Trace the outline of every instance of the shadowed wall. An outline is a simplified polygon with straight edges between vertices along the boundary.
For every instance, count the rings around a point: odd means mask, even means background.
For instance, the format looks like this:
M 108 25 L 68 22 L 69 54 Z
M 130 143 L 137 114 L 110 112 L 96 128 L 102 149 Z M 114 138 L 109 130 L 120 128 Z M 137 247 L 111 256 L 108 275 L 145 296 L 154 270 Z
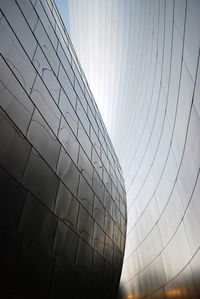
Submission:
M 51 0 L 45 1 L 36 0 L 28 1 L 0 0 L 0 205 L 0 298 L 57 298 L 88 298 L 115 298 L 118 288 L 124 251 L 126 228 L 126 200 L 123 180 L 119 163 L 101 117 L 68 36 L 55 6 Z

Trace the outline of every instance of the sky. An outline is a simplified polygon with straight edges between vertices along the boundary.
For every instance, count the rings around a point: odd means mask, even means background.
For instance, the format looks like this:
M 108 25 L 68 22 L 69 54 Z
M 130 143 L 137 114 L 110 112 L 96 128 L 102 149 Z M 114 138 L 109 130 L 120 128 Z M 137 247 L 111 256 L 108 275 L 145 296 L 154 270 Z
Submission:
M 63 21 L 69 35 L 70 35 L 69 17 L 68 4 L 68 0 L 55 0 L 56 5 L 58 9 Z

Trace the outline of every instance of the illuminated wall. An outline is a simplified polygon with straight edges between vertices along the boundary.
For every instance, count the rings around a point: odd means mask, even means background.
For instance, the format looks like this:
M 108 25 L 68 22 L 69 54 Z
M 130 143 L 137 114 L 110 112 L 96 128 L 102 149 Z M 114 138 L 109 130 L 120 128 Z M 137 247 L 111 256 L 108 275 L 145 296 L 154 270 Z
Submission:
M 78 61 L 75 52 L 54 4 L 51 0 L 16 1 L 15 0 L 0 1 L 0 274 L 0 298 L 43 298 L 67 299 L 92 298 L 115 298 L 119 283 L 123 258 L 126 229 L 126 200 L 121 169 L 99 112 Z
M 69 0 L 70 24 L 71 37 L 80 60 L 98 103 L 122 167 L 127 192 L 128 220 L 126 248 L 120 288 L 120 298 L 199 298 L 200 274 L 200 233 L 200 180 L 199 176 L 200 156 L 200 75 L 199 57 L 200 35 L 200 0 L 153 1 L 135 0 L 86 0 Z

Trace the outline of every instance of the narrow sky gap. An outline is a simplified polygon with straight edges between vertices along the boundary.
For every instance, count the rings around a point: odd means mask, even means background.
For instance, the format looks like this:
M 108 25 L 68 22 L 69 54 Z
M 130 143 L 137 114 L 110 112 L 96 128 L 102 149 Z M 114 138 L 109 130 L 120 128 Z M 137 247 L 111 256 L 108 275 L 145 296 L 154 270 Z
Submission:
M 63 21 L 69 35 L 70 35 L 70 30 L 69 19 L 68 2 L 68 0 L 55 0 L 56 5 L 58 9 Z

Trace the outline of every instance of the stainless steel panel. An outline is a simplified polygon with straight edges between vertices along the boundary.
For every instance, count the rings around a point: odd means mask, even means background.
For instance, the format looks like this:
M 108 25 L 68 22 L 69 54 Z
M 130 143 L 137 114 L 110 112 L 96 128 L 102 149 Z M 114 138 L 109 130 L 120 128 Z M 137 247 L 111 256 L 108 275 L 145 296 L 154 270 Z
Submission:
M 102 229 L 96 224 L 95 224 L 94 228 L 93 243 L 94 249 L 95 249 L 102 255 L 103 255 L 104 249 L 105 240 L 105 236 L 106 236 Z
M 68 124 L 62 116 L 58 133 L 58 138 L 61 143 L 65 149 L 68 153 L 70 157 L 77 166 L 79 148 L 79 144 L 76 138 Z
M 97 138 L 98 134 L 93 130 L 92 126 L 90 129 L 90 138 L 95 149 L 99 156 L 100 156 L 100 143 L 98 137 Z
M 31 118 L 34 108 L 34 107 L 27 95 L 21 87 L 17 80 L 8 67 L 2 57 L 0 57 L 0 82 L 1 100 L 0 105 L 9 116 L 11 119 L 21 131 L 24 134 L 26 134 Z
M 198 235 L 199 219 L 198 197 L 199 191 L 199 117 L 200 113 L 199 88 L 199 50 L 200 44 L 199 25 L 200 5 L 198 0 L 185 1 L 177 0 L 135 1 L 121 1 L 117 3 L 105 1 L 94 1 L 83 4 L 69 2 L 69 6 L 71 37 L 81 62 L 105 121 L 112 141 L 120 160 L 127 190 L 128 224 L 125 256 L 119 293 L 119 298 L 199 298 L 199 239 Z M 101 158 L 106 171 L 108 166 L 112 184 L 112 197 L 122 213 L 121 223 L 127 207 L 123 203 L 123 196 L 118 178 L 120 172 L 114 163 L 103 135 L 101 121 L 97 118 L 97 122 L 100 129 L 99 138 L 101 145 Z M 113 232 L 116 241 L 117 230 L 115 222 Z M 114 209 L 112 216 L 119 218 Z M 110 220 L 106 214 L 106 225 Z M 106 203 L 109 211 L 109 199 Z M 116 196 L 118 188 L 120 196 Z
M 9 120 L 1 108 L 0 113 L 0 138 L 1 142 L 0 153 L 0 164 L 18 180 L 22 181 L 27 162 L 31 151 L 31 146 L 20 132 L 14 126 Z
M 58 74 L 59 65 L 59 61 L 53 46 L 49 39 L 41 21 L 39 20 L 34 30 L 34 33 L 41 47 L 51 66 L 56 75 Z
M 187 264 L 187 262 L 192 258 L 191 253 L 183 224 L 182 222 L 175 234 L 162 253 L 163 262 L 165 267 L 166 276 L 168 281 L 176 276 Z M 184 250 L 181 249 L 184 248 Z
M 34 6 L 37 13 L 40 19 L 41 20 L 47 34 L 50 40 L 52 45 L 53 45 L 54 49 L 57 49 L 58 40 L 55 34 L 51 24 L 49 21 L 45 11 L 43 7 L 40 2 L 41 1 L 37 1 L 35 6 Z
M 30 58 L 31 60 L 32 58 L 37 45 L 37 43 L 34 37 L 32 32 L 24 18 L 16 2 L 11 1 L 13 0 L 9 0 L 5 2 L 1 2 L 1 9 L 6 16 L 7 19 L 11 27 L 14 31 L 17 37 Z
M 26 92 L 29 94 L 33 85 L 34 80 L 36 76 L 36 73 L 30 61 L 27 56 L 25 51 L 22 48 L 18 40 L 8 24 L 5 18 L 3 16 L 0 21 L 0 45 L 1 43 L 0 50 L 1 54 L 12 71 L 16 76 Z M 1 74 L 1 75 L 3 79 L 3 74 Z
M 53 245 L 56 228 L 57 220 L 54 214 L 45 208 L 43 204 L 40 203 L 37 199 L 30 195 L 26 199 L 25 203 L 19 224 L 18 233 L 24 240 L 30 244 L 36 244 L 34 245 L 43 250 L 49 255 L 50 255 Z M 34 220 L 37 219 L 37 221 Z
M 34 65 L 36 69 L 40 75 L 48 89 L 53 98 L 56 103 L 58 103 L 58 100 L 60 92 L 60 85 L 58 81 L 45 56 L 40 47 L 38 46 L 34 55 L 33 62 Z
M 79 185 L 78 190 L 78 198 L 82 205 L 86 208 L 88 212 L 92 215 L 93 209 L 94 197 L 94 193 L 92 189 L 82 175 L 80 175 Z
M 87 155 L 90 160 L 91 160 L 91 156 L 92 146 L 91 142 L 88 136 L 85 131 L 85 130 L 81 124 L 79 120 L 78 127 L 78 139 L 81 144 L 83 149 Z
M 58 78 L 62 86 L 73 107 L 75 108 L 76 104 L 76 94 L 74 90 L 67 74 L 65 70 L 61 64 L 59 70 Z
M 179 189 L 177 185 L 174 186 L 173 192 L 166 207 L 161 215 L 158 223 L 160 231 L 162 241 L 164 246 L 168 245 L 167 244 L 173 236 L 176 231 L 178 226 L 181 222 L 184 214 L 184 210 L 180 193 Z
M 126 275 L 127 275 L 126 281 L 127 280 L 132 280 L 141 270 L 140 262 L 139 259 L 138 255 L 138 251 L 137 250 L 131 254 L 128 259 L 126 259 L 125 263 L 124 261 L 123 267 L 126 267 L 127 271 Z
M 28 189 L 51 210 L 53 209 L 56 197 L 59 181 L 58 177 L 55 174 L 47 165 L 46 163 L 34 149 L 32 149 L 27 163 L 26 168 L 24 173 L 23 182 L 26 188 Z
M 31 143 L 41 154 L 45 161 L 55 170 L 57 165 L 58 157 L 60 149 L 60 144 L 53 133 L 45 122 L 41 115 L 38 111 L 39 110 L 35 109 L 29 127 L 27 134 L 27 138 Z
M 104 207 L 98 198 L 95 195 L 94 202 L 93 217 L 94 217 L 96 222 L 100 225 L 103 230 L 104 228 L 105 213 L 105 209 Z
M 98 126 L 95 118 L 94 113 L 92 109 L 89 107 L 93 104 L 90 103 L 90 99 L 87 99 L 87 96 L 86 98 L 88 103 L 88 114 L 87 114 L 91 124 L 94 129 L 95 132 L 98 136 Z M 92 130 L 91 128 L 90 132 Z
M 178 183 L 182 197 L 184 207 L 186 208 L 191 197 L 193 191 L 195 187 L 197 175 L 199 171 L 200 161 L 199 153 L 200 151 L 200 141 L 199 130 L 200 120 L 197 113 L 196 114 L 196 110 L 192 108 L 191 113 L 186 143 L 182 162 L 178 178 Z
M 77 192 L 79 176 L 80 175 L 78 170 L 74 163 L 73 162 L 70 157 L 62 147 L 61 146 L 57 167 L 57 174 L 63 182 L 76 197 Z
M 195 107 L 199 117 L 200 119 L 200 96 L 199 98 L 200 93 L 200 89 L 199 85 L 200 87 L 199 81 L 200 83 L 200 67 L 198 62 L 197 71 L 196 84 L 194 94 L 194 107 Z
M 65 44 L 63 42 L 61 47 L 61 45 L 59 42 L 58 47 L 58 51 L 57 49 L 58 56 L 59 56 L 62 63 L 62 64 L 67 72 L 67 73 L 72 85 L 74 85 L 74 74 L 72 70 L 72 68 L 70 64 L 70 58 L 71 58 L 68 50 Z M 63 45 L 63 49 L 62 47 Z
M 76 263 L 79 270 L 79 271 L 83 271 L 84 269 L 88 272 L 90 271 L 92 263 L 92 255 L 93 251 L 91 247 L 85 243 L 86 242 L 80 239 L 79 240 L 77 255 Z
M 103 203 L 104 197 L 105 188 L 100 178 L 94 169 L 93 180 L 93 188 L 96 194 L 102 203 Z
M 75 261 L 76 254 L 78 243 L 78 236 L 62 222 L 59 220 L 57 223 L 56 233 L 55 235 L 53 247 L 53 254 L 56 259 L 66 265 L 73 268 Z
M 155 225 L 159 217 L 157 203 L 156 197 L 154 195 L 147 208 L 142 215 L 138 221 L 137 226 L 138 232 L 138 236 L 141 243 L 144 239 L 145 239 L 149 232 L 151 232 Z M 134 210 L 133 208 L 132 210 Z
M 74 290 L 75 276 L 75 272 L 73 268 L 69 267 L 64 264 L 60 262 L 56 261 L 54 270 L 52 277 L 51 284 L 49 292 L 49 298 L 55 298 L 64 297 L 73 298 Z
M 112 182 L 109 174 L 108 173 L 105 169 L 104 167 L 103 169 L 103 181 L 106 187 L 110 194 L 112 194 Z M 117 206 L 119 206 L 119 203 L 117 199 L 116 202 Z
M 106 236 L 106 239 L 104 251 L 104 256 L 106 259 L 107 260 L 112 264 L 112 260 L 113 256 L 114 245 L 109 237 Z
M 9 233 L 5 231 L 1 231 L 0 234 L 0 239 L 1 245 L 0 249 L 1 257 L 1 270 L 2 270 L 0 274 L 1 280 L 1 291 L 7 293 L 10 286 L 11 279 L 13 278 L 13 273 L 21 248 L 21 241 L 20 239 L 10 235 Z
M 97 172 L 100 177 L 101 178 L 102 178 L 103 170 L 102 162 L 101 162 L 100 158 L 97 153 L 94 147 L 92 149 L 92 162 Z
M 83 92 L 84 90 L 84 88 L 81 77 L 79 78 L 80 75 L 79 75 L 78 71 L 75 66 L 76 71 L 75 72 L 77 78 L 78 76 L 78 81 L 76 77 L 75 79 L 75 90 L 79 99 L 78 103 L 79 102 L 80 103 L 86 113 L 87 113 L 88 109 L 87 107 L 88 105 L 85 97 Z M 80 106 L 80 105 L 77 105 L 77 113 Z M 88 125 L 88 122 L 85 123 Z
M 109 237 L 113 239 L 114 233 L 114 224 L 112 219 L 110 215 L 106 212 L 105 217 L 105 230 L 107 233 Z
M 145 296 L 158 289 L 162 287 L 166 282 L 166 277 L 164 269 L 163 261 L 161 256 L 158 256 L 149 266 L 142 271 L 139 275 L 141 286 L 142 292 L 142 296 Z
M 29 244 L 25 243 L 20 253 L 17 263 L 14 275 L 13 276 L 11 290 L 10 292 L 13 294 L 19 294 L 24 297 L 28 296 L 31 298 L 41 298 L 46 296 L 49 290 L 49 285 L 53 269 L 53 262 L 48 255 L 46 255 L 36 246 Z
M 182 272 L 165 287 L 165 290 L 166 298 L 177 298 L 175 297 L 184 298 L 198 298 L 198 292 L 194 282 L 190 266 L 187 266 Z
M 44 117 L 50 127 L 53 131 L 55 135 L 57 135 L 61 114 L 56 105 L 53 99 L 50 95 L 44 84 L 41 79 L 37 75 L 31 94 L 31 98 L 33 102 Z
M 82 125 L 88 136 L 89 136 L 90 124 L 87 117 L 86 110 L 87 112 L 87 107 L 84 107 L 84 102 L 83 104 L 80 98 L 79 99 L 79 94 L 78 94 L 76 110 L 77 113 Z M 89 159 L 91 156 L 91 154 L 89 154 Z
M 70 39 L 64 27 L 54 2 L 50 0 L 38 1 L 30 0 L 26 2 L 9 0 L 0 4 L 0 95 L 0 137 L 1 141 L 0 158 L 0 188 L 1 192 L 0 221 L 0 257 L 1 297 L 30 298 L 105 298 L 116 298 L 124 253 L 126 226 L 126 197 L 122 171 L 110 139 Z
M 76 115 L 74 110 L 70 101 L 67 97 L 62 89 L 61 90 L 59 101 L 59 108 L 61 109 L 62 113 L 64 116 L 66 120 L 73 132 L 75 136 L 77 136 L 78 120 L 77 115 Z
M 200 289 L 200 283 L 199 285 L 200 277 L 199 268 L 200 254 L 200 250 L 198 250 L 195 254 L 190 262 L 190 266 L 191 268 L 194 281 L 199 295 Z
M 110 195 L 107 191 L 108 190 L 105 190 L 104 197 L 104 201 L 106 210 L 108 211 L 110 215 L 112 215 L 112 212 L 115 213 L 114 202 L 113 204 L 112 199 Z M 116 220 L 117 222 L 117 217 L 115 218 Z M 119 218 L 118 221 L 119 223 Z M 114 215 L 116 214 L 113 214 Z
M 199 249 L 200 245 L 199 229 L 200 221 L 200 206 L 199 202 L 200 186 L 200 179 L 199 174 L 198 172 L 198 177 L 196 182 L 195 183 L 195 188 L 193 193 L 192 194 L 191 200 L 187 210 L 184 216 L 183 222 L 185 227 L 186 232 L 192 254 L 195 254 L 198 249 Z
M 10 232 L 15 232 L 18 225 L 21 214 L 27 194 L 26 190 L 12 177 L 4 170 L 0 167 L 0 191 L 2 195 L 1 203 L 0 216 L 0 226 L 4 229 Z
M 89 184 L 91 186 L 92 186 L 93 178 L 93 168 L 92 164 L 85 153 L 82 148 L 80 148 L 79 153 L 78 163 L 78 167 L 82 174 L 85 178 Z
M 199 17 L 200 8 L 200 4 L 199 1 L 193 0 L 194 1 L 189 1 L 187 4 L 186 24 L 185 33 L 185 43 L 184 54 L 184 59 L 191 75 L 193 78 L 194 81 L 195 79 L 196 71 L 196 67 L 198 62 L 199 48 L 200 40 L 197 28 L 199 28 L 200 24 Z
M 56 199 L 55 208 L 55 214 L 65 223 L 70 227 L 72 227 L 74 229 L 76 228 L 77 218 L 78 217 L 79 203 L 78 201 L 73 195 L 66 187 L 62 182 L 60 182 L 58 191 Z
M 26 20 L 31 28 L 31 30 L 35 30 L 34 29 L 37 23 L 38 19 L 37 15 L 32 5 L 31 6 L 31 2 L 27 1 L 25 3 L 21 3 L 23 2 L 16 0 L 18 1 L 16 1 L 22 12 L 25 17 Z
M 161 239 L 160 238 L 160 234 L 159 229 L 156 225 L 155 227 L 152 231 L 144 240 L 140 245 L 138 249 L 138 253 L 141 267 L 142 269 L 146 267 L 148 265 L 159 255 L 163 248 Z M 148 252 L 147 250 L 148 247 Z
M 86 241 L 91 245 L 92 245 L 93 234 L 94 230 L 94 221 L 92 218 L 85 209 L 81 206 L 80 205 L 78 220 L 78 228 L 77 230 L 82 238 Z

